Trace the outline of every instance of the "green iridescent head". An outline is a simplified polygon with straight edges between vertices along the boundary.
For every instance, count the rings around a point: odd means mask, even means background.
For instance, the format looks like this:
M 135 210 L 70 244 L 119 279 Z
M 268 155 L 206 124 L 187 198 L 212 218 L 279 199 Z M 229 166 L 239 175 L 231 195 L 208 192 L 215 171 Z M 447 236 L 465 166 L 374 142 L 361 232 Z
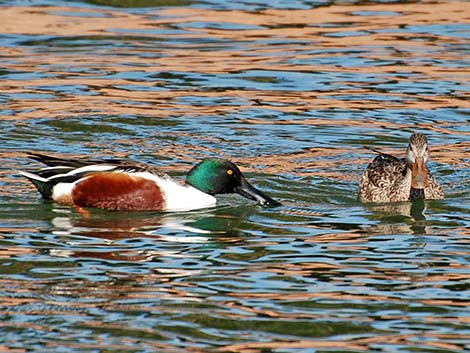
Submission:
M 219 158 L 209 158 L 204 160 L 189 171 L 186 180 L 188 184 L 208 194 L 214 195 L 216 194 L 237 193 L 247 198 L 257 201 L 259 204 L 267 206 L 276 206 L 281 204 L 252 186 L 245 178 L 237 166 L 231 162 L 227 160 Z

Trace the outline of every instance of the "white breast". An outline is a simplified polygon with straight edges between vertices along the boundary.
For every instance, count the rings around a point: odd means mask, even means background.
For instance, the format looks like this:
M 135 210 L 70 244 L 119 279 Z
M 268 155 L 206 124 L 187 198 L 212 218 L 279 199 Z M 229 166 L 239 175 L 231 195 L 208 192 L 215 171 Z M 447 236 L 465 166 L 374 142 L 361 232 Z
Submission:
M 133 173 L 134 175 L 155 181 L 164 193 L 166 206 L 165 211 L 185 211 L 202 208 L 213 207 L 216 203 L 216 198 L 197 189 L 189 185 L 182 185 L 178 183 L 173 179 L 169 177 L 165 177 L 163 178 L 148 172 L 141 172 L 137 173 Z

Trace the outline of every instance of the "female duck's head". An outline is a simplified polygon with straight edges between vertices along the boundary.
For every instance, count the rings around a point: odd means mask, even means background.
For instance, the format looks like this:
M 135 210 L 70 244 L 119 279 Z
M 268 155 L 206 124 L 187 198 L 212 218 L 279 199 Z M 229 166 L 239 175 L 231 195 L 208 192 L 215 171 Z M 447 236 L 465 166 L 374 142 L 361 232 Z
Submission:
M 205 159 L 189 171 L 186 180 L 188 184 L 208 194 L 214 195 L 217 194 L 236 193 L 242 196 L 253 200 L 264 206 L 277 206 L 281 204 L 274 200 L 257 189 L 250 184 L 243 175 L 237 166 L 228 160 L 217 158 Z
M 406 159 L 408 168 L 412 171 L 412 189 L 423 189 L 428 186 L 428 180 L 427 176 L 428 172 L 426 165 L 429 155 L 428 141 L 425 135 L 418 133 L 413 133 L 410 138 L 405 157 Z

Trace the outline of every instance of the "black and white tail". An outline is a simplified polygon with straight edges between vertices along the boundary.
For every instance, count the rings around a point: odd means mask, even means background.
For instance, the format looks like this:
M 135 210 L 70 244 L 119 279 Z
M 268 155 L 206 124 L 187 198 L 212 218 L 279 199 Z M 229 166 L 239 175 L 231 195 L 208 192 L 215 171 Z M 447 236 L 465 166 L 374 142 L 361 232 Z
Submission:
M 47 178 L 42 177 L 39 175 L 32 173 L 28 172 L 20 171 L 20 175 L 21 174 L 33 183 L 44 199 L 46 199 L 51 200 L 52 198 L 53 187 L 58 183 Z

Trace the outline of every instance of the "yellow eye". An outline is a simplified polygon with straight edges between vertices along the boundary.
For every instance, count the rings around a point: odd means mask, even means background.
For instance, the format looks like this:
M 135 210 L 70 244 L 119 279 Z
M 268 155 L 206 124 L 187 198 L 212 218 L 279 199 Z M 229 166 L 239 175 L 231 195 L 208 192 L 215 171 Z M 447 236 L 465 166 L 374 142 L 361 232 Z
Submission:
M 229 169 L 228 171 L 227 169 L 227 174 L 230 175 L 234 174 L 233 173 L 233 170 Z

